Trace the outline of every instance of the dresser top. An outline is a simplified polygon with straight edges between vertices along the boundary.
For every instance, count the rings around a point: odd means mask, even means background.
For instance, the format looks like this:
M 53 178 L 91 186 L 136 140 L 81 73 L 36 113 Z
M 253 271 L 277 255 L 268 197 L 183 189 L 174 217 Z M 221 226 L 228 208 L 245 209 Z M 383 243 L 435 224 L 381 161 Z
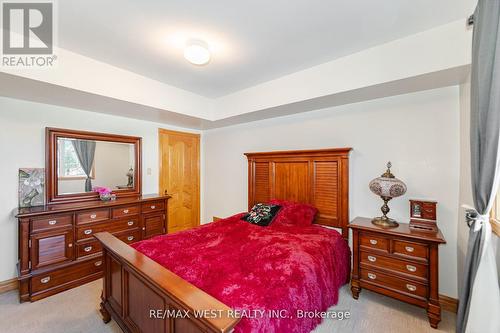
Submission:
M 440 230 L 436 232 L 420 231 L 409 228 L 409 223 L 399 223 L 399 226 L 395 228 L 383 228 L 375 225 L 371 223 L 371 218 L 360 217 L 356 217 L 349 225 L 350 228 L 355 229 L 379 233 L 379 234 L 383 234 L 395 236 L 400 236 L 413 239 L 439 243 L 446 243 L 446 242 Z
M 89 201 L 73 203 L 66 203 L 32 207 L 17 209 L 16 216 L 18 218 L 23 218 L 42 215 L 67 212 L 78 210 L 105 208 L 128 204 L 135 204 L 154 200 L 167 199 L 171 197 L 167 195 L 149 194 L 140 196 L 120 198 L 115 199 L 117 200 L 103 201 L 98 200 L 94 201 Z

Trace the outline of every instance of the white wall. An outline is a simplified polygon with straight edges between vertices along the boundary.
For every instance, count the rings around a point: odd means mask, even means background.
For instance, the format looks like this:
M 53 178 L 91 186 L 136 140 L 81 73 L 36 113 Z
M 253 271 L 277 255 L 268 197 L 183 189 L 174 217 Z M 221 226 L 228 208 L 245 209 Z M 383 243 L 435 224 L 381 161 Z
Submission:
M 0 164 L 0 170 L 2 189 L 0 193 L 0 251 L 1 255 L 0 270 L 0 282 L 16 276 L 17 248 L 17 223 L 14 217 L 13 213 L 18 204 L 17 196 L 18 186 L 17 174 L 20 167 L 38 167 L 43 168 L 45 164 L 44 152 L 45 136 L 45 127 L 55 127 L 118 134 L 122 134 L 142 137 L 143 165 L 143 172 L 142 185 L 144 194 L 158 192 L 158 139 L 157 132 L 159 127 L 184 130 L 151 122 L 137 120 L 72 109 L 6 98 L 0 98 L 0 154 L 2 160 Z M 152 173 L 146 172 L 149 167 Z
M 440 292 L 452 297 L 457 297 L 457 233 L 460 153 L 459 132 L 460 111 L 459 106 L 459 87 L 455 86 L 376 100 L 306 113 L 217 129 L 204 132 L 204 147 L 203 158 L 205 162 L 204 184 L 203 219 L 208 221 L 212 216 L 226 216 L 246 209 L 247 199 L 247 166 L 244 152 L 296 149 L 314 149 L 332 147 L 352 147 L 350 174 L 350 217 L 380 215 L 381 200 L 368 190 L 368 182 L 385 171 L 385 164 L 389 159 L 393 164 L 393 173 L 408 184 L 407 194 L 390 202 L 391 216 L 401 221 L 408 221 L 408 198 L 430 198 L 438 201 L 438 223 L 448 243 L 440 248 Z

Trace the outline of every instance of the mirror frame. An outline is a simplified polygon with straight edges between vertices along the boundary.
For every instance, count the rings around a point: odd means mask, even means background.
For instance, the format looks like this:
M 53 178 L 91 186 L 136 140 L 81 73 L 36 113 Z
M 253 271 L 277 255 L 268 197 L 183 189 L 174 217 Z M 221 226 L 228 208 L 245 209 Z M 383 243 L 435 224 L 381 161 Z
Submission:
M 90 192 L 63 194 L 58 194 L 58 170 L 57 143 L 59 138 L 67 138 L 102 141 L 125 143 L 133 144 L 135 149 L 134 185 L 132 189 L 112 189 L 118 198 L 125 197 L 140 196 L 142 193 L 141 183 L 142 181 L 141 176 L 142 138 L 130 136 L 90 132 L 84 131 L 53 128 L 46 127 L 46 163 L 45 167 L 46 181 L 46 203 L 50 204 L 91 201 L 100 200 L 99 196 L 97 192 Z

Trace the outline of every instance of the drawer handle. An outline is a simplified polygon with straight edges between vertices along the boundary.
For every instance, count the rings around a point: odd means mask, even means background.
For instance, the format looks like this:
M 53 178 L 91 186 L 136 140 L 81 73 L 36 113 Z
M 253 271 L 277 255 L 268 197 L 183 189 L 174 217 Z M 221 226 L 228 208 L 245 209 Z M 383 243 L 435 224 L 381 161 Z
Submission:
M 412 253 L 410 252 L 414 252 L 414 248 L 410 246 L 406 246 L 405 249 L 406 251 Z
M 370 244 L 375 245 L 379 242 L 378 241 L 373 239 L 370 239 Z
M 134 238 L 134 236 L 128 236 L 127 239 L 128 241 L 132 241 Z
M 90 235 L 92 233 L 92 229 L 88 229 L 84 231 L 85 236 L 86 235 Z
M 406 265 L 407 270 L 411 272 L 415 272 L 417 270 L 415 266 L 411 265 Z
M 90 217 L 92 219 L 94 219 L 98 216 L 95 214 L 91 214 Z
M 408 290 L 413 292 L 416 291 L 417 287 L 415 285 L 407 284 L 406 283 L 406 287 Z
M 74 244 L 70 243 L 68 245 L 69 248 L 73 247 L 73 245 Z
M 154 209 L 157 207 L 155 205 L 150 205 L 152 206 L 149 208 Z
M 130 210 L 127 209 L 123 210 L 124 215 L 125 214 L 128 214 L 130 212 L 128 211 Z
M 134 221 L 130 221 L 126 224 L 129 226 L 132 226 L 134 223 Z
M 374 280 L 376 279 L 376 275 L 372 273 L 368 273 L 368 278 Z
M 39 281 L 43 284 L 45 284 L 49 282 L 51 278 L 49 277 L 51 276 L 48 276 L 43 278 Z
M 370 262 L 376 262 L 377 258 L 373 256 L 369 256 L 367 257 Z
M 97 267 L 102 265 L 102 261 L 98 260 L 100 261 L 97 261 L 93 264 Z
M 88 246 L 84 248 L 85 253 L 86 252 L 90 252 L 91 251 L 93 247 L 92 246 Z
M 50 225 L 55 225 L 57 222 L 57 220 L 49 220 L 48 223 Z

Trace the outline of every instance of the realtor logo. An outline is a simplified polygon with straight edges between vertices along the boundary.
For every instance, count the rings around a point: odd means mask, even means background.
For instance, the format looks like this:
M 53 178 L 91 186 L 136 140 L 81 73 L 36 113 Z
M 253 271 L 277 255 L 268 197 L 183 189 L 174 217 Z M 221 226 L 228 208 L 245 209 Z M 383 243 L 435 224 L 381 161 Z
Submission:
M 13 67 L 38 67 L 53 66 L 53 61 L 57 58 L 53 55 L 54 33 L 54 4 L 51 2 L 2 2 L 2 26 L 3 30 L 2 39 L 2 50 L 3 54 L 2 65 Z M 26 56 L 28 55 L 39 55 L 37 56 Z

